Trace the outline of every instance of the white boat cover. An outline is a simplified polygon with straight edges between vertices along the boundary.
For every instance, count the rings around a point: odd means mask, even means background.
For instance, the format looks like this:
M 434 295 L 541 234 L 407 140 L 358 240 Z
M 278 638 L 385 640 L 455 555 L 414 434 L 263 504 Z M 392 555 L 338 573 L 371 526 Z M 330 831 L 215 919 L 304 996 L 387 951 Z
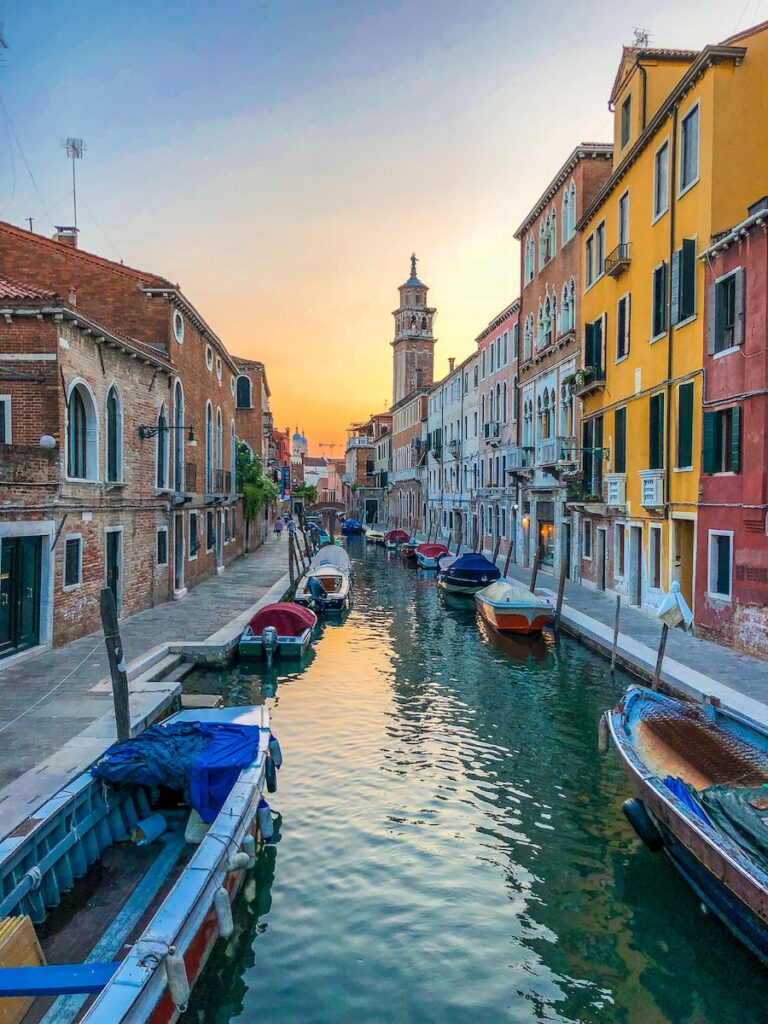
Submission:
M 545 598 L 536 595 L 528 589 L 514 584 L 503 578 L 491 584 L 478 593 L 478 597 L 497 604 L 521 605 L 545 608 L 551 608 L 550 602 Z
M 310 570 L 315 569 L 322 565 L 332 565 L 347 572 L 350 572 L 351 567 L 349 555 L 345 549 L 334 545 L 327 545 L 316 552 L 311 561 L 310 566 Z

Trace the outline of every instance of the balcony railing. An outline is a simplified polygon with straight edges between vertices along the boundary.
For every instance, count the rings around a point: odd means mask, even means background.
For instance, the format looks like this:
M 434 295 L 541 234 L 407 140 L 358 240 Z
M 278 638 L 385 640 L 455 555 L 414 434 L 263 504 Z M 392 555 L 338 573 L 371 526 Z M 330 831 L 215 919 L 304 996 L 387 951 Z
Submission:
M 656 508 L 663 507 L 664 503 L 664 469 L 639 470 L 641 485 L 641 506 L 648 508 Z
M 458 458 L 460 454 L 461 448 L 461 442 L 458 440 L 453 440 L 448 443 L 448 449 L 450 453 L 454 458 Z
M 597 365 L 599 366 L 589 366 L 577 371 L 573 385 L 573 394 L 578 397 L 582 397 L 594 391 L 605 389 L 605 366 Z
M 608 505 L 614 507 L 626 505 L 626 474 L 622 473 L 620 474 L 607 474 L 605 478 L 606 486 L 606 500 Z
M 628 267 L 630 263 L 630 243 L 620 243 L 604 258 L 604 271 L 608 276 L 617 277 L 621 275 Z
M 374 442 L 373 438 L 367 435 L 353 435 L 348 438 L 347 445 L 347 449 L 354 448 L 363 448 L 372 447 Z
M 538 441 L 536 447 L 536 464 L 540 466 L 552 466 L 557 464 L 560 460 L 560 454 L 562 450 L 563 444 L 562 440 L 556 436 Z
M 533 449 L 529 446 L 518 446 L 510 449 L 507 455 L 507 471 L 518 471 L 528 469 L 531 465 L 531 457 L 533 453 Z
M 484 424 L 484 438 L 486 442 L 492 445 L 496 445 L 500 443 L 501 435 L 500 423 L 493 421 Z

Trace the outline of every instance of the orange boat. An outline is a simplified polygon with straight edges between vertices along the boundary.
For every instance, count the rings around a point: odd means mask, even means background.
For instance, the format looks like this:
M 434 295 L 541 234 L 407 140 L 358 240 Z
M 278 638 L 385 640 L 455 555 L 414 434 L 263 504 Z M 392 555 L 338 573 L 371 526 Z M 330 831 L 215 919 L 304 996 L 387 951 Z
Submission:
M 494 628 L 502 633 L 530 635 L 540 633 L 549 620 L 553 610 L 549 601 L 502 578 L 475 594 L 476 603 L 482 617 Z

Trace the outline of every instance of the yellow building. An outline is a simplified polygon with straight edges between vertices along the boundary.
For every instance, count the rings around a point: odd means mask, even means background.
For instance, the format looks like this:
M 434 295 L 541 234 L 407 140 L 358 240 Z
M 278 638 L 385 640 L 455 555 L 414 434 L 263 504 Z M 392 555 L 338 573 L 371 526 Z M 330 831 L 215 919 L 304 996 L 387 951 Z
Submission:
M 697 508 L 701 447 L 704 303 L 711 271 L 702 256 L 715 235 L 744 219 L 746 207 L 768 191 L 768 22 L 698 52 L 625 47 L 609 102 L 614 114 L 614 171 L 581 220 L 583 300 L 580 304 L 585 369 L 577 376 L 574 392 L 582 398 L 584 480 L 573 509 L 578 524 L 582 582 L 620 593 L 631 604 L 653 611 L 674 578 L 693 605 Z

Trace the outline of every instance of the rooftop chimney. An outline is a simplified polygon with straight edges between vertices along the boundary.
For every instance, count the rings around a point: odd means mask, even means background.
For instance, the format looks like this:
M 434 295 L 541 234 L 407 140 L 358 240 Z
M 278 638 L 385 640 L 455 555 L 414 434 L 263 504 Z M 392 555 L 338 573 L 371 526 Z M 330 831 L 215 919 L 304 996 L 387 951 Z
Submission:
M 56 226 L 56 233 L 51 237 L 62 245 L 66 245 L 73 248 L 77 248 L 77 244 L 78 228 L 71 226 Z
M 449 373 L 452 373 L 454 371 L 455 357 L 450 357 L 448 358 L 449 368 Z

